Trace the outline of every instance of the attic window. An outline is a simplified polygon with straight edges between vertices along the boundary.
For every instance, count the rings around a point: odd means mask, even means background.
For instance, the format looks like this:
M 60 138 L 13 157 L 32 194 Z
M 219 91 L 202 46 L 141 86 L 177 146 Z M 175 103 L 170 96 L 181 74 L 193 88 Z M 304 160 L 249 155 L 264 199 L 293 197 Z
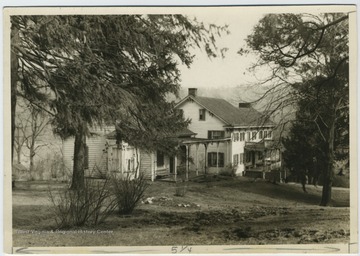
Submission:
M 206 120 L 206 114 L 205 109 L 199 109 L 199 120 L 204 121 Z

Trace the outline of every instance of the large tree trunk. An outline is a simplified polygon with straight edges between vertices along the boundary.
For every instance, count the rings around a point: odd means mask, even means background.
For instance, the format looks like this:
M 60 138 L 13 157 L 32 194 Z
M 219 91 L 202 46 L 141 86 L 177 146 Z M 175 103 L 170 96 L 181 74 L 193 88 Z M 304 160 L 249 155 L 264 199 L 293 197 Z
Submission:
M 18 59 L 16 55 L 12 50 L 11 52 L 11 160 L 13 160 L 14 151 L 15 131 L 16 128 L 15 123 L 16 104 L 17 96 L 17 92 L 18 72 Z M 18 37 L 17 33 L 18 33 L 17 29 L 14 28 L 11 33 L 11 41 L 12 43 L 16 43 L 18 41 Z
M 334 148 L 335 126 L 335 117 L 334 119 L 331 123 L 329 129 L 327 150 L 326 154 L 327 156 L 327 163 L 326 168 L 324 172 L 323 179 L 323 184 L 322 197 L 320 205 L 323 206 L 327 206 L 330 204 L 331 200 L 332 187 L 334 172 Z
M 30 174 L 30 177 L 31 179 L 34 172 L 34 163 L 35 151 L 35 147 L 34 142 L 32 142 L 30 147 L 29 152 L 30 157 L 29 158 L 30 162 L 30 166 L 29 170 Z
M 86 136 L 84 129 L 80 128 L 78 132 L 75 136 L 74 150 L 73 171 L 72 181 L 71 188 L 69 189 L 76 190 L 80 190 L 84 188 L 84 176 L 85 158 Z

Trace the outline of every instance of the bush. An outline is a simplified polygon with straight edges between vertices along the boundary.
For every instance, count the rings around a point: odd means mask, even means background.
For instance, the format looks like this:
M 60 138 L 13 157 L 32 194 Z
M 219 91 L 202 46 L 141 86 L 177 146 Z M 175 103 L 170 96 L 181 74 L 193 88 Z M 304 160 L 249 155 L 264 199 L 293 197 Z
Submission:
M 125 175 L 120 177 L 113 177 L 111 178 L 113 185 L 114 193 L 116 197 L 117 201 L 117 206 L 120 214 L 131 214 L 142 198 L 146 189 L 148 188 L 149 184 L 141 172 L 138 178 L 137 178 L 130 174 Z
M 110 190 L 107 189 L 109 185 L 108 180 L 98 180 L 90 179 L 85 182 L 84 190 L 70 190 L 68 189 L 60 191 L 56 196 L 49 189 L 49 196 L 53 206 L 55 220 L 59 228 L 65 228 L 77 226 L 91 225 L 92 226 L 96 225 L 104 221 L 116 208 L 116 200 L 112 195 Z
M 175 196 L 184 197 L 186 193 L 187 189 L 187 181 L 186 183 L 183 179 L 182 181 L 178 182 L 175 183 Z
M 227 166 L 219 171 L 219 175 L 233 177 L 237 176 L 236 175 L 236 170 L 232 165 L 228 165 L 230 166 Z

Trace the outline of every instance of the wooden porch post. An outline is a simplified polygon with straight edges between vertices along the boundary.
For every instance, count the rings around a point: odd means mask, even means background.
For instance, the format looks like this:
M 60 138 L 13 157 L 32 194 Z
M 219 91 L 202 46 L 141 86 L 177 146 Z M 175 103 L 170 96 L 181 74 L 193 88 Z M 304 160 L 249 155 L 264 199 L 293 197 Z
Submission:
M 122 143 L 121 145 L 121 160 L 122 158 L 121 167 L 121 175 L 125 174 L 124 173 L 124 168 L 126 171 L 126 164 L 128 164 L 124 161 L 126 160 L 125 155 L 125 147 Z
M 265 161 L 266 157 L 266 150 L 262 151 L 264 152 L 263 155 L 264 153 L 263 160 L 263 179 L 265 179 L 266 164 L 266 159 Z
M 186 179 L 185 177 L 186 181 L 188 181 L 189 169 L 189 158 L 188 160 L 189 156 L 189 146 L 187 145 L 185 145 L 186 149 Z
M 219 173 L 219 142 L 215 143 L 217 144 L 217 153 L 216 151 L 217 155 L 217 167 L 216 165 L 217 169 L 217 173 Z
M 208 144 L 206 143 L 204 143 L 205 151 L 205 164 L 204 173 L 207 174 L 207 159 L 208 161 L 207 150 Z
M 155 175 L 155 163 L 154 158 L 154 154 L 152 151 L 151 156 L 151 181 L 154 181 Z
M 226 141 L 226 150 L 227 158 L 226 156 L 227 161 L 226 162 L 230 165 L 231 164 L 231 160 L 232 160 L 230 156 L 230 152 L 229 141 Z
M 176 182 L 177 178 L 177 155 L 175 155 L 174 158 L 174 179 Z
M 200 144 L 196 143 L 196 158 L 195 156 L 196 160 L 195 159 L 196 162 L 196 176 L 198 176 L 198 151 L 199 145 Z

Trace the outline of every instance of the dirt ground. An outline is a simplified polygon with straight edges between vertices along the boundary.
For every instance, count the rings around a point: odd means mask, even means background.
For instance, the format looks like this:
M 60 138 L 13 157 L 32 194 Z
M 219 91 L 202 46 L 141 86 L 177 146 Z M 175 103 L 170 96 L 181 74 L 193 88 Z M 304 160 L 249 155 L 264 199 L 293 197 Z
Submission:
M 18 182 L 17 187 L 13 192 L 13 247 L 55 246 L 115 246 L 168 245 L 196 245 L 273 244 L 345 243 L 349 241 L 349 190 L 342 188 L 333 188 L 333 196 L 332 207 L 320 207 L 321 187 L 307 186 L 308 194 L 304 193 L 298 184 L 274 184 L 261 180 L 256 181 L 242 177 L 232 179 L 221 179 L 210 182 L 188 182 L 185 195 L 181 197 L 175 196 L 175 183 L 157 181 L 151 184 L 142 202 L 131 216 L 120 216 L 114 213 L 103 223 L 95 227 L 75 227 L 69 230 L 59 230 L 56 226 L 48 197 L 48 192 L 66 188 L 67 184 L 62 183 L 28 182 Z

